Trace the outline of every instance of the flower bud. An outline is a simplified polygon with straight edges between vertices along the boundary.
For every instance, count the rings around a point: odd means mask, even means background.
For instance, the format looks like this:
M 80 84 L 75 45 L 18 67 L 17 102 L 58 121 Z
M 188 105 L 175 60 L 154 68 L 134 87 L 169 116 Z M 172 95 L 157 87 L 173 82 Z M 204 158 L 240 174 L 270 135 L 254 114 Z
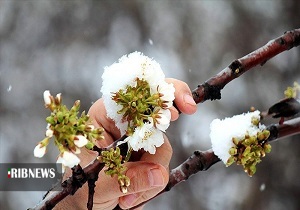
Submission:
M 44 100 L 45 105 L 50 105 L 51 103 L 51 95 L 49 90 L 46 90 L 46 92 L 45 90 L 43 94 Z
M 54 131 L 50 129 L 47 129 L 46 131 L 46 135 L 45 133 L 46 137 L 47 137 L 51 138 L 53 135 Z
M 55 100 L 56 104 L 60 104 L 62 100 L 61 93 L 58 93 L 55 98 Z
M 46 152 L 46 146 L 45 146 L 41 143 L 40 143 L 35 147 L 34 152 L 34 156 L 40 158 L 44 156 Z

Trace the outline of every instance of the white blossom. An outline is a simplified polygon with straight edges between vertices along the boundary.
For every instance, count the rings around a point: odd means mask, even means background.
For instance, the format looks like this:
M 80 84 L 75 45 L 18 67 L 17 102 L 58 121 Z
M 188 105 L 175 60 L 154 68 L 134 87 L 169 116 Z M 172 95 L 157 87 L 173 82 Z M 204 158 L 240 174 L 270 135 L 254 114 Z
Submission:
M 56 162 L 59 163 L 61 163 L 64 167 L 68 167 L 71 168 L 80 163 L 80 159 L 73 153 L 68 151 L 65 151 L 61 154 L 60 154 Z
M 46 146 L 45 146 L 41 143 L 40 143 L 35 147 L 34 152 L 34 156 L 40 158 L 44 156 L 46 152 Z
M 161 82 L 158 86 L 157 91 L 163 96 L 159 97 L 161 98 L 161 100 L 166 102 L 165 104 L 167 105 L 166 108 L 170 108 L 172 105 L 172 103 L 175 98 L 174 93 L 175 93 L 175 89 L 173 85 L 174 84 L 169 84 L 165 82 Z
M 242 113 L 244 114 L 234 116 L 231 118 L 226 118 L 223 120 L 217 119 L 213 120 L 210 126 L 210 136 L 212 144 L 212 148 L 215 154 L 226 164 L 230 156 L 229 149 L 234 146 L 232 139 L 234 137 L 239 140 L 243 139 L 246 134 L 251 136 L 255 135 L 260 131 L 261 131 L 266 127 L 263 125 L 256 126 L 251 123 L 253 117 L 260 119 L 260 111 L 253 111 L 255 112 Z
M 136 128 L 134 134 L 131 136 L 127 137 L 126 141 L 128 142 L 130 146 L 134 151 L 139 151 L 137 150 L 143 149 L 151 154 L 155 154 L 156 150 L 156 147 L 160 147 L 164 142 L 163 133 L 159 130 L 154 128 L 153 124 L 149 123 L 145 123 L 143 126 L 139 127 Z
M 155 121 L 158 123 L 155 123 L 155 127 L 160 130 L 164 132 L 165 132 L 168 127 L 169 127 L 171 118 L 171 113 L 169 109 L 164 109 L 158 108 L 158 110 L 159 111 L 154 111 L 155 113 L 157 112 L 157 117 L 156 115 Z M 149 117 L 149 122 L 153 124 L 154 124 L 154 122 L 153 118 Z
M 85 146 L 88 142 L 87 138 L 82 135 L 78 135 L 74 137 L 74 143 L 77 147 L 81 147 Z
M 45 90 L 43 94 L 44 100 L 45 105 L 50 105 L 51 103 L 51 95 L 49 90 L 46 90 L 46 92 Z

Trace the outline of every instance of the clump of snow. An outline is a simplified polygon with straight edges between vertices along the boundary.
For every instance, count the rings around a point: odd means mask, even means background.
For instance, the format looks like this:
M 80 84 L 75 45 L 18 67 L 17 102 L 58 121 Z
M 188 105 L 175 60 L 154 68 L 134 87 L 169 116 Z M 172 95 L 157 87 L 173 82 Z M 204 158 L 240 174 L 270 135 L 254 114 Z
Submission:
M 232 141 L 233 136 L 239 140 L 245 139 L 244 138 L 247 133 L 250 136 L 256 135 L 258 132 L 264 130 L 265 126 L 259 124 L 259 126 L 252 124 L 252 118 L 260 119 L 260 113 L 257 109 L 257 111 L 245 113 L 231 117 L 232 118 L 226 118 L 222 120 L 218 119 L 213 120 L 210 126 L 210 137 L 212 144 L 212 148 L 215 154 L 226 164 L 230 156 L 229 149 L 235 145 Z

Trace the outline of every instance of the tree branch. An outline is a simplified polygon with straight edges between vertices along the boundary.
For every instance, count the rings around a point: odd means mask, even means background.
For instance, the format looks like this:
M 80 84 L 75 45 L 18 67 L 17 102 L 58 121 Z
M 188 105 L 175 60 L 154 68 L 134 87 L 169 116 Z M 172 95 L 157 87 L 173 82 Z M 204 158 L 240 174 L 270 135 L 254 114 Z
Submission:
M 193 97 L 196 103 L 201 103 L 209 99 L 212 100 L 221 99 L 221 91 L 229 82 L 238 77 L 255 66 L 265 64 L 268 60 L 284 51 L 288 50 L 294 47 L 299 46 L 300 42 L 300 28 L 287 32 L 283 35 L 273 40 L 269 41 L 266 45 L 243 57 L 234 61 L 227 67 L 219 73 L 202 84 L 192 91 Z M 69 195 L 73 195 L 84 183 L 88 181 L 90 186 L 88 208 L 92 210 L 93 201 L 93 197 L 95 182 L 98 178 L 98 175 L 105 165 L 96 159 L 83 169 L 78 167 L 73 170 L 73 175 L 62 183 L 63 190 L 59 192 L 52 192 L 39 204 L 33 208 L 37 210 L 42 209 L 44 210 L 53 208 L 56 204 Z M 205 171 L 220 160 L 211 149 L 203 152 L 197 151 L 183 163 L 171 171 L 169 182 L 165 189 L 157 195 L 157 196 L 169 190 L 179 183 L 188 179 L 192 175 L 201 171 Z M 286 136 L 295 135 L 300 133 L 300 118 L 295 118 L 297 119 L 286 121 L 283 125 L 276 124 L 269 127 L 271 133 L 269 141 L 272 141 Z M 99 152 L 105 149 L 101 148 L 95 148 L 95 151 Z M 116 147 L 116 142 L 115 143 L 107 148 Z M 136 208 L 148 202 L 147 200 L 145 202 L 135 207 Z M 115 209 L 119 209 L 118 205 Z
M 191 176 L 199 172 L 208 170 L 211 166 L 220 161 L 220 160 L 214 153 L 211 148 L 210 150 L 204 151 L 196 151 L 185 161 L 181 164 L 175 168 L 171 170 L 169 177 L 169 181 L 165 189 L 158 194 L 154 197 L 130 209 L 135 209 L 145 204 L 159 195 L 169 191 L 175 186 L 183 181 L 185 181 Z M 271 142 L 282 138 L 294 135 L 300 134 L 300 117 L 294 119 L 286 121 L 282 124 L 272 124 L 266 128 L 270 131 L 270 135 L 267 141 Z M 119 209 L 118 207 L 114 210 Z
M 254 67 L 258 65 L 263 65 L 270 59 L 284 51 L 289 50 L 294 47 L 299 46 L 300 42 L 300 29 L 296 29 L 289 31 L 285 32 L 284 35 L 270 41 L 265 45 L 249 54 L 243 57 L 233 61 L 231 64 L 216 75 L 197 87 L 192 93 L 194 99 L 196 103 L 201 103 L 209 99 L 212 100 L 221 99 L 221 91 L 227 83 L 237 78 L 247 71 Z

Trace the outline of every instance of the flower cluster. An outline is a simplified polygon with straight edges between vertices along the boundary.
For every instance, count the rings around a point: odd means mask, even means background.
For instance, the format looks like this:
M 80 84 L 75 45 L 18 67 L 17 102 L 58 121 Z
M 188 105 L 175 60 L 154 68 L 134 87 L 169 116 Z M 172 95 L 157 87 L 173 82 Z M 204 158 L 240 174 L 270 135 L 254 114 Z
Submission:
M 46 148 L 49 143 L 51 138 L 54 137 L 54 142 L 60 151 L 60 155 L 58 156 L 57 163 L 61 163 L 65 167 L 72 167 L 80 163 L 80 159 L 76 156 L 82 151 L 79 149 L 85 146 L 89 149 L 93 148 L 95 139 L 102 139 L 103 128 L 95 128 L 91 123 L 88 116 L 83 112 L 80 117 L 78 117 L 80 105 L 80 101 L 76 101 L 73 106 L 70 110 L 64 105 L 62 103 L 62 99 L 61 94 L 57 94 L 54 98 L 47 89 L 44 93 L 44 97 L 45 107 L 51 110 L 51 115 L 46 118 L 47 124 L 46 137 L 35 147 L 34 152 L 34 156 L 41 158 L 46 152 Z
M 108 117 L 114 120 L 122 135 L 128 136 L 122 143 L 128 142 L 130 148 L 136 151 L 143 149 L 153 155 L 156 151 L 156 147 L 160 147 L 164 143 L 163 134 L 170 124 L 171 114 L 169 109 L 172 105 L 175 90 L 172 84 L 165 83 L 165 76 L 160 66 L 157 62 L 138 52 L 135 52 L 120 58 L 118 63 L 115 63 L 106 68 L 102 76 L 103 81 L 101 90 Z
M 299 98 L 300 86 L 297 82 L 294 82 L 293 87 L 287 87 L 287 88 L 284 92 L 284 94 L 286 98 Z
M 127 193 L 128 189 L 127 189 L 130 184 L 130 179 L 125 175 L 123 173 L 126 169 L 126 168 L 123 164 L 124 160 L 121 154 L 121 151 L 119 147 L 116 147 L 116 149 L 111 148 L 110 150 L 102 151 L 101 154 L 101 161 L 105 163 L 105 165 L 107 168 L 105 171 L 106 174 L 112 176 L 117 175 L 119 186 L 120 184 L 120 189 L 124 194 Z
M 267 140 L 270 134 L 269 130 L 265 130 L 265 126 L 260 124 L 260 111 L 248 112 L 250 113 L 238 115 L 231 118 L 227 118 L 223 120 L 216 119 L 210 124 L 211 130 L 210 136 L 212 143 L 212 148 L 215 154 L 228 166 L 235 162 L 239 165 L 243 166 L 245 173 L 246 171 L 250 177 L 256 172 L 256 164 L 261 162 L 261 158 L 271 151 L 271 147 L 268 143 Z

